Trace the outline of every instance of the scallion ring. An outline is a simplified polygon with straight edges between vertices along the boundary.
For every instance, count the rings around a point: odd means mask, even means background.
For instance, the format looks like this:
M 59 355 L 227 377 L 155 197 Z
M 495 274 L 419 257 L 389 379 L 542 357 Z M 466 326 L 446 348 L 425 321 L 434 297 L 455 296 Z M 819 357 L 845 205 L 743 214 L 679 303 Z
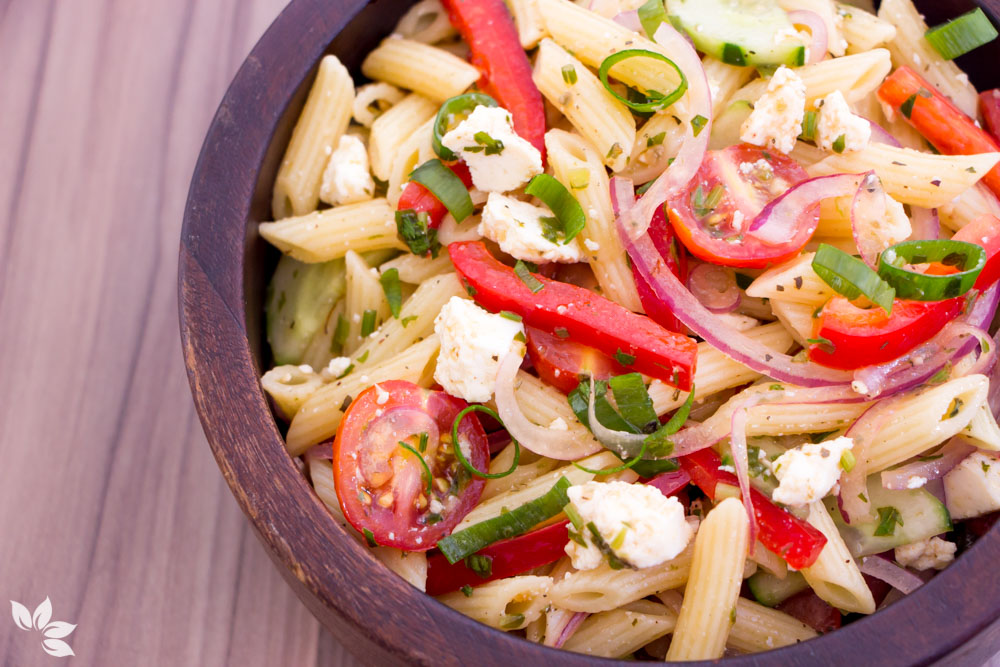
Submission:
M 422 185 L 434 195 L 448 210 L 457 222 L 461 222 L 474 212 L 474 207 L 467 188 L 458 176 L 438 159 L 431 159 L 418 167 L 409 175 L 409 179 Z
M 453 97 L 445 101 L 438 111 L 433 125 L 432 146 L 436 154 L 445 161 L 454 161 L 458 159 L 457 155 L 442 144 L 442 138 L 450 129 L 456 117 L 470 113 L 477 106 L 497 107 L 498 103 L 493 97 L 480 93 L 469 93 Z
M 891 313 L 895 290 L 874 271 L 862 261 L 830 245 L 821 243 L 812 261 L 812 268 L 820 278 L 838 293 L 850 300 L 855 299 L 863 295 L 880 307 L 887 313 Z
M 515 448 L 513 461 L 509 469 L 500 473 L 484 473 L 475 468 L 466 458 L 459 445 L 458 429 L 463 418 L 471 412 L 483 412 L 502 425 L 502 421 L 497 413 L 489 407 L 481 405 L 470 405 L 458 413 L 453 423 L 451 430 L 452 440 L 455 456 L 462 465 L 474 476 L 486 479 L 497 479 L 505 477 L 513 473 L 519 463 L 520 455 L 520 447 L 518 441 L 512 438 L 512 442 Z
M 898 297 L 918 301 L 937 301 L 961 296 L 971 289 L 986 263 L 986 254 L 983 248 L 977 244 L 951 240 L 913 240 L 895 244 L 882 252 L 877 273 L 894 288 Z M 957 273 L 942 275 L 932 275 L 911 270 L 905 266 L 929 262 L 936 262 L 959 269 Z
M 688 88 L 687 79 L 682 70 L 670 59 L 660 53 L 643 49 L 627 49 L 610 55 L 602 61 L 598 73 L 601 82 L 611 95 L 632 110 L 640 112 L 654 112 L 668 107 L 681 98 Z M 676 88 L 668 94 L 664 94 L 657 91 L 645 91 L 648 102 L 635 102 L 621 96 L 611 86 L 608 79 L 610 68 L 620 62 L 635 57 L 644 57 L 659 60 L 668 64 L 676 71 L 680 78 L 680 82 Z
M 563 237 L 562 243 L 566 244 L 572 241 L 585 226 L 586 220 L 584 212 L 578 201 L 563 184 L 551 175 L 542 173 L 533 177 L 525 189 L 525 193 L 541 200 L 554 214 Z

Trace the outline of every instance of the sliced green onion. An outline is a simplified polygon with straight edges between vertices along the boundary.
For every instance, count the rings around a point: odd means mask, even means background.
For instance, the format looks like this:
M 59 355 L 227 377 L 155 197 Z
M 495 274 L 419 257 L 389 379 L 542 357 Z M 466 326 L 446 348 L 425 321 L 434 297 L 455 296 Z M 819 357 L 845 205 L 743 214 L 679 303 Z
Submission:
M 971 289 L 986 263 L 986 254 L 983 248 L 977 244 L 951 240 L 917 240 L 898 243 L 884 250 L 879 261 L 878 274 L 889 284 L 893 286 L 899 298 L 921 301 L 937 301 L 960 296 Z M 958 273 L 947 275 L 930 275 L 908 269 L 907 265 L 920 264 L 929 262 L 937 262 L 960 269 Z
M 636 195 L 637 197 L 642 195 L 657 181 L 653 180 L 649 181 L 644 184 L 640 186 L 636 189 Z
M 478 576 L 484 579 L 492 576 L 492 557 L 485 555 L 470 555 L 465 558 L 465 565 Z
M 492 543 L 526 533 L 537 524 L 559 514 L 569 502 L 566 492 L 572 483 L 566 478 L 561 476 L 553 487 L 543 495 L 508 512 L 472 525 L 440 540 L 437 545 L 442 554 L 453 564 L 473 554 Z
M 364 338 L 374 332 L 377 313 L 375 310 L 369 309 L 363 312 L 360 335 Z
M 497 107 L 498 103 L 495 99 L 487 95 L 479 93 L 468 93 L 451 98 L 445 101 L 437 112 L 433 127 L 432 146 L 436 154 L 445 161 L 454 161 L 459 158 L 454 152 L 444 146 L 441 142 L 443 136 L 469 114 L 478 106 Z
M 693 131 L 693 135 L 697 137 L 708 122 L 708 120 L 705 116 L 697 115 L 691 119 L 691 123 Z
M 663 0 L 648 0 L 638 8 L 638 17 L 644 31 L 649 39 L 653 39 L 656 31 L 660 24 L 668 20 Z
M 586 526 L 591 534 L 593 543 L 603 554 L 607 556 L 609 567 L 613 570 L 617 570 L 631 566 L 621 559 L 607 543 L 601 535 L 593 522 L 589 522 Z
M 817 124 L 817 112 L 813 110 L 809 110 L 805 112 L 803 119 L 802 130 L 799 139 L 806 141 L 815 141 L 815 137 Z
M 840 462 L 840 465 L 843 470 L 848 473 L 852 471 L 856 464 L 856 460 L 853 454 L 850 450 L 843 450 Z
M 378 546 L 373 533 L 370 529 L 364 527 L 363 531 L 362 531 L 368 545 L 368 546 L 373 548 Z
M 835 153 L 840 154 L 845 150 L 846 146 L 846 134 L 841 134 L 836 138 L 832 144 L 832 149 Z
M 639 373 L 629 373 L 610 378 L 608 383 L 614 397 L 620 416 L 635 427 L 640 432 L 649 432 L 645 430 L 652 425 L 658 424 L 657 415 L 647 389 Z
M 423 468 L 422 475 L 425 479 L 426 486 L 426 490 L 428 498 L 432 497 L 432 474 L 428 464 L 421 454 L 415 448 L 402 441 L 397 442 L 402 448 L 411 453 L 419 460 Z
M 532 275 L 524 261 L 518 260 L 515 265 L 514 270 L 518 278 L 530 289 L 532 293 L 537 293 L 543 289 L 545 285 Z
M 995 39 L 999 34 L 981 8 L 977 8 L 941 25 L 930 28 L 925 34 L 925 38 L 942 57 L 949 60 L 957 57 L 975 49 Z
M 668 107 L 681 98 L 687 89 L 688 83 L 683 71 L 670 59 L 659 53 L 643 49 L 627 49 L 610 55 L 602 61 L 598 73 L 600 80 L 609 93 L 632 110 L 642 112 L 654 112 Z M 611 67 L 620 62 L 634 57 L 642 57 L 655 59 L 666 63 L 674 69 L 680 78 L 680 82 L 674 90 L 666 94 L 655 91 L 646 91 L 647 102 L 634 102 L 619 95 L 611 86 L 608 79 L 609 71 Z
M 358 363 L 363 363 L 367 361 L 370 351 L 371 350 L 367 350 L 357 359 Z
M 482 152 L 486 155 L 501 155 L 504 149 L 504 145 L 502 141 L 493 137 L 484 131 L 474 133 L 473 138 L 477 145 L 463 148 L 468 152 Z
M 569 171 L 569 180 L 571 188 L 577 190 L 584 189 L 588 187 L 590 179 L 590 171 L 586 168 L 574 168 Z
M 333 343 L 337 348 L 339 352 L 343 347 L 348 337 L 349 333 L 349 323 L 343 314 L 338 314 L 337 322 L 333 338 Z
M 432 159 L 417 167 L 409 176 L 410 180 L 419 183 L 429 190 L 448 210 L 457 222 L 461 222 L 474 212 L 474 207 L 467 188 L 459 177 L 438 159 Z
M 567 85 L 572 85 L 576 84 L 578 80 L 578 76 L 574 65 L 569 64 L 563 66 L 561 69 L 562 78 Z
M 519 315 L 510 311 L 503 310 L 498 313 L 501 317 L 517 322 L 522 322 L 523 318 Z
M 687 420 L 693 403 L 695 392 L 695 388 L 693 384 L 691 390 L 684 403 L 672 416 L 670 420 L 651 435 L 646 438 L 645 442 L 649 447 L 649 454 L 658 457 L 666 457 L 673 453 L 674 446 L 669 437 L 677 433 Z
M 512 438 L 512 442 L 515 448 L 513 461 L 509 469 L 499 473 L 491 473 L 479 471 L 467 460 L 459 445 L 458 429 L 463 418 L 471 412 L 483 412 L 491 417 L 503 426 L 503 422 L 495 411 L 484 405 L 470 405 L 459 412 L 452 424 L 451 430 L 453 450 L 458 461 L 474 476 L 486 479 L 497 479 L 505 477 L 513 473 L 519 463 L 520 455 L 520 447 L 518 441 Z
M 380 276 L 379 280 L 388 303 L 392 314 L 395 319 L 399 319 L 402 297 L 398 268 L 392 268 L 384 271 Z
M 437 230 L 429 227 L 429 221 L 427 213 L 423 211 L 417 212 L 411 209 L 396 211 L 395 218 L 398 234 L 410 251 L 419 256 L 423 256 L 429 253 L 436 258 L 441 246 L 437 239 Z
M 608 386 L 606 381 L 594 381 L 595 399 L 595 415 L 600 423 L 609 429 L 634 433 L 639 433 L 639 428 L 624 420 L 614 409 L 606 397 Z M 567 397 L 570 406 L 577 418 L 590 430 L 590 425 L 588 411 L 590 391 L 589 380 L 583 380 Z
M 665 472 L 670 472 L 678 470 L 680 466 L 675 459 L 663 458 L 665 459 L 645 459 L 639 462 L 630 469 L 644 479 L 649 479 Z M 647 456 L 650 451 L 647 450 Z
M 571 503 L 565 506 L 564 510 L 572 525 L 578 530 L 582 529 L 583 525 L 582 518 Z
M 578 201 L 563 184 L 550 175 L 542 173 L 532 178 L 525 189 L 526 194 L 536 197 L 542 201 L 554 214 L 560 230 L 564 236 L 563 243 L 569 243 L 585 226 L 586 219 L 582 208 Z
M 838 293 L 851 300 L 863 295 L 887 312 L 891 313 L 895 290 L 861 260 L 851 256 L 832 246 L 821 243 L 812 262 L 812 267 L 819 277 Z

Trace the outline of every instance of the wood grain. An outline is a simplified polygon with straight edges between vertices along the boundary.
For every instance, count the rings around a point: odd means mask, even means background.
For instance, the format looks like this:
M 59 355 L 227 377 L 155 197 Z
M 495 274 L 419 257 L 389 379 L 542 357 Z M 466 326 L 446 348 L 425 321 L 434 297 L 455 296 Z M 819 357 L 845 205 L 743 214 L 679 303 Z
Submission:
M 176 249 L 185 198 L 201 142 L 225 88 L 257 38 L 283 6 L 285 0 L 144 0 L 7 0 L 0 3 L 0 60 L 3 64 L 3 110 L 0 117 L 0 331 L 0 563 L 0 665 L 50 665 L 55 661 L 42 651 L 39 634 L 21 631 L 11 622 L 8 599 L 33 607 L 50 596 L 55 618 L 79 625 L 68 639 L 81 665 L 340 665 L 355 664 L 301 604 L 275 570 L 231 496 L 208 449 L 192 404 L 177 337 Z

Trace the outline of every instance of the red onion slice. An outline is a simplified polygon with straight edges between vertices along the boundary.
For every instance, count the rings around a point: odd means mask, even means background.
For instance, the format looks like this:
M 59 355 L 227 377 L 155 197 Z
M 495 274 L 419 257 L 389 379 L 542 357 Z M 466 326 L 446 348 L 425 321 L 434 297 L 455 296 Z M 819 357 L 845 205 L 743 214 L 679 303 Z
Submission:
M 861 572 L 887 583 L 904 594 L 910 594 L 925 582 L 916 575 L 879 556 L 870 556 L 862 559 L 860 568 Z
M 324 441 L 309 448 L 304 452 L 303 456 L 306 461 L 317 460 L 332 460 L 333 456 L 331 441 Z
M 576 612 L 569 620 L 558 636 L 558 637 L 552 645 L 555 648 L 561 648 L 565 643 L 578 629 L 583 622 L 590 614 L 585 612 Z
M 909 221 L 904 219 L 895 221 L 891 206 L 892 202 L 886 193 L 878 176 L 872 171 L 865 174 L 853 200 L 851 215 L 853 237 L 862 259 L 871 267 L 877 270 L 879 258 L 883 250 L 896 242 L 907 238 L 910 234 Z
M 871 131 L 870 142 L 889 145 L 897 148 L 901 147 L 900 142 L 891 134 L 880 125 L 868 119 L 867 119 L 871 127 Z
M 824 199 L 855 195 L 861 185 L 865 174 L 837 174 L 809 179 L 794 186 L 767 204 L 755 218 L 748 229 L 748 234 L 768 244 L 777 245 L 787 242 L 797 231 L 801 216 L 815 207 Z
M 990 384 L 987 401 L 991 411 L 995 418 L 1000 412 L 1000 363 L 995 363 L 989 374 L 989 378 Z M 1000 332 L 993 338 L 993 346 L 995 349 L 1000 342 Z
M 646 484 L 658 489 L 663 495 L 669 497 L 685 487 L 690 483 L 691 479 L 689 474 L 682 469 L 679 470 L 662 473 L 649 480 Z
M 788 17 L 793 25 L 807 27 L 811 35 L 811 41 L 807 48 L 808 57 L 805 63 L 812 64 L 820 61 L 825 58 L 828 48 L 828 31 L 825 23 L 819 15 L 814 12 L 806 10 L 797 10 L 788 12 Z
M 612 20 L 622 26 L 634 32 L 642 34 L 643 29 L 638 14 L 638 10 L 632 10 L 628 11 L 624 11 L 616 15 Z
M 597 452 L 601 449 L 600 443 L 580 438 L 579 433 L 572 430 L 554 430 L 531 422 L 522 412 L 515 395 L 515 384 L 516 376 L 521 364 L 521 357 L 514 353 L 508 353 L 501 362 L 496 382 L 495 399 L 498 413 L 511 437 L 517 440 L 525 448 L 537 454 L 559 460 L 576 460 Z
M 657 177 L 639 202 L 627 206 L 620 200 L 619 226 L 625 230 L 630 237 L 635 238 L 645 233 L 655 211 L 671 196 L 686 186 L 698 171 L 704 158 L 711 132 L 712 118 L 711 94 L 700 58 L 691 44 L 665 21 L 657 30 L 653 38 L 684 73 L 688 81 L 687 95 L 692 116 L 699 115 L 707 120 L 696 137 L 689 122 L 685 128 L 685 135 L 680 149 L 673 162 Z
M 921 477 L 928 481 L 941 478 L 969 455 L 978 449 L 960 436 L 955 436 L 933 455 L 938 458 L 917 460 L 892 470 L 886 470 L 881 473 L 881 480 L 884 488 L 898 490 L 910 488 L 909 482 L 912 477 Z
M 935 240 L 940 238 L 940 222 L 937 209 L 929 209 L 911 206 L 911 226 L 912 230 L 908 240 Z
M 844 435 L 853 439 L 852 453 L 856 462 L 851 471 L 842 473 L 840 481 L 839 506 L 846 522 L 851 523 L 859 520 L 863 521 L 872 517 L 871 505 L 868 497 L 867 480 L 868 460 L 867 451 L 871 441 L 894 406 L 892 401 L 885 400 L 875 403 L 862 413 L 848 429 Z
M 750 491 L 748 453 L 746 433 L 747 410 L 759 401 L 760 397 L 754 397 L 737 408 L 733 413 L 731 420 L 730 448 L 741 493 L 741 497 L 749 522 L 749 532 L 750 556 L 752 556 L 756 545 L 759 529 L 754 510 Z
M 739 306 L 741 299 L 741 291 L 736 283 L 735 272 L 730 268 L 708 263 L 700 263 L 689 272 L 688 285 L 693 295 L 709 310 L 714 313 L 726 313 L 731 312 Z
M 976 360 L 969 368 L 964 371 L 964 375 L 981 374 L 988 374 L 994 366 L 997 356 L 997 351 L 992 339 L 987 332 L 982 329 L 961 323 L 956 323 L 955 330 L 958 336 L 964 335 L 972 337 L 977 341 L 980 351 Z

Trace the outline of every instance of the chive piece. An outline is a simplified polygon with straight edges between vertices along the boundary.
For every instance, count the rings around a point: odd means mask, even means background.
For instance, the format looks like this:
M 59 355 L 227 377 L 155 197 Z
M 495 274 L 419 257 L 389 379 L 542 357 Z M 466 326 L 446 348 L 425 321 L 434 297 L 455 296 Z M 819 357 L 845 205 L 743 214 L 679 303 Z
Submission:
M 419 443 L 418 448 L 420 453 L 422 454 L 426 451 L 429 440 L 429 434 L 426 432 L 421 432 L 419 435 Z
M 453 564 L 475 553 L 489 544 L 525 533 L 539 523 L 559 514 L 569 501 L 565 491 L 572 485 L 567 478 L 561 477 L 551 489 L 541 496 L 504 514 L 472 525 L 440 540 L 437 545 L 442 554 Z
M 708 120 L 705 116 L 697 115 L 692 118 L 691 123 L 693 131 L 693 135 L 696 137 L 699 135 L 708 122 Z
M 605 88 L 612 96 L 632 110 L 640 112 L 653 112 L 666 108 L 681 98 L 688 88 L 688 82 L 682 70 L 671 60 L 660 53 L 643 49 L 626 49 L 610 55 L 602 61 L 597 74 Z M 646 102 L 636 102 L 623 97 L 609 84 L 609 71 L 615 64 L 631 58 L 648 58 L 664 62 L 674 69 L 681 80 L 675 89 L 669 93 L 665 94 L 654 91 L 646 91 Z
M 499 312 L 500 316 L 513 321 L 518 322 L 522 322 L 523 318 L 519 315 L 510 311 L 503 310 Z
M 572 85 L 576 84 L 578 80 L 578 76 L 574 65 L 569 64 L 563 66 L 561 69 L 562 78 L 567 85 Z
M 357 359 L 358 363 L 364 363 L 368 358 L 370 352 L 371 351 L 367 350 Z
M 465 558 L 465 565 L 480 577 L 485 579 L 492 575 L 492 557 L 487 555 L 470 555 Z
M 853 454 L 850 450 L 843 450 L 840 462 L 840 467 L 846 472 L 851 472 L 856 464 L 856 460 Z
M 425 476 L 426 490 L 428 498 L 432 497 L 432 474 L 428 464 L 420 453 L 416 449 L 404 442 L 400 441 L 398 443 L 402 448 L 416 456 L 423 468 L 422 476 Z
M 981 8 L 977 8 L 971 11 L 945 23 L 929 29 L 925 34 L 925 38 L 938 53 L 946 60 L 950 60 L 973 50 L 995 39 L 999 34 Z
M 878 275 L 895 289 L 898 298 L 922 301 L 938 301 L 963 295 L 973 287 L 986 262 L 986 254 L 981 245 L 953 240 L 917 240 L 898 243 L 884 250 L 879 259 Z M 908 265 L 928 263 L 936 262 L 959 269 L 958 273 L 946 275 L 931 275 L 909 269 Z
M 915 103 L 917 95 L 913 94 L 904 101 L 900 106 L 900 111 L 905 118 L 910 119 L 912 114 L 913 107 Z
M 333 339 L 334 344 L 341 350 L 346 341 L 349 334 L 349 323 L 343 314 L 338 314 L 338 317 Z
M 404 329 L 408 326 L 408 324 L 418 319 L 419 316 L 415 315 L 411 315 L 404 318 L 399 321 Z
M 619 348 L 614 356 L 617 361 L 621 364 L 625 366 L 632 365 L 636 360 L 636 356 L 624 352 Z
M 402 297 L 398 268 L 391 268 L 382 273 L 379 280 L 388 303 L 393 317 L 399 319 Z
M 812 262 L 812 269 L 834 290 L 848 299 L 855 299 L 863 294 L 887 313 L 891 313 L 895 290 L 862 261 L 830 245 L 821 243 Z
M 653 39 L 656 31 L 660 24 L 668 20 L 663 0 L 648 0 L 638 8 L 638 16 L 641 25 L 648 38 Z
M 524 624 L 525 618 L 524 614 L 507 614 L 503 616 L 500 625 L 501 629 L 511 630 L 518 629 Z
M 460 588 L 461 592 L 467 597 L 472 597 L 473 593 L 473 589 L 470 585 L 466 584 Z
M 519 260 L 515 263 L 514 271 L 517 276 L 528 288 L 533 293 L 537 293 L 543 289 L 544 285 L 536 277 L 532 275 L 523 261 Z
M 893 536 L 894 534 L 896 525 L 903 526 L 903 519 L 898 509 L 890 506 L 888 507 L 881 507 L 877 509 L 879 518 L 879 522 L 874 532 L 874 536 Z
M 497 107 L 498 103 L 495 99 L 487 95 L 479 93 L 469 93 L 450 98 L 445 101 L 438 111 L 433 125 L 432 144 L 435 153 L 442 159 L 450 162 L 456 160 L 460 157 L 441 143 L 442 138 L 452 127 L 456 126 L 478 106 Z
M 409 179 L 422 185 L 444 205 L 457 222 L 462 222 L 475 210 L 467 188 L 460 178 L 449 168 L 438 159 L 434 158 L 422 164 L 410 173 Z
M 368 545 L 368 546 L 373 548 L 378 546 L 373 533 L 370 529 L 364 528 L 362 531 Z
M 591 534 L 592 540 L 595 546 L 607 557 L 610 568 L 614 570 L 618 570 L 631 566 L 621 559 L 607 543 L 592 521 L 585 525 Z
M 577 200 L 562 183 L 550 175 L 542 173 L 532 178 L 525 189 L 526 194 L 537 197 L 554 213 L 558 229 L 563 235 L 563 243 L 569 243 L 584 229 L 586 220 L 582 207 Z
M 503 422 L 497 413 L 489 407 L 481 405 L 469 405 L 458 413 L 452 424 L 451 429 L 453 448 L 456 459 L 474 476 L 486 479 L 497 479 L 505 477 L 513 473 L 519 463 L 520 455 L 520 446 L 516 438 L 511 440 L 515 447 L 514 458 L 509 469 L 500 473 L 492 473 L 482 472 L 475 468 L 466 458 L 459 445 L 458 429 L 464 417 L 468 414 L 474 412 L 481 412 L 491 417 L 503 426 Z
M 429 219 L 425 211 L 417 212 L 410 209 L 395 212 L 395 218 L 398 234 L 413 254 L 421 256 L 430 253 L 432 257 L 436 257 L 441 247 L 437 239 L 437 230 L 429 227 Z
M 839 154 L 843 153 L 846 147 L 846 134 L 841 134 L 836 138 L 832 144 L 832 149 L 835 153 Z
M 564 506 L 564 511 L 572 524 L 577 530 L 581 530 L 583 527 L 582 517 L 571 503 Z
M 815 141 L 815 137 L 817 122 L 817 112 L 813 110 L 809 110 L 805 112 L 802 125 L 802 132 L 799 137 L 800 140 L 807 141 Z
M 374 332 L 377 314 L 375 310 L 369 309 L 364 311 L 362 318 L 362 321 L 360 334 L 363 338 Z
M 666 134 L 665 132 L 661 132 L 657 134 L 649 137 L 647 137 L 647 149 L 662 144 L 665 138 Z

